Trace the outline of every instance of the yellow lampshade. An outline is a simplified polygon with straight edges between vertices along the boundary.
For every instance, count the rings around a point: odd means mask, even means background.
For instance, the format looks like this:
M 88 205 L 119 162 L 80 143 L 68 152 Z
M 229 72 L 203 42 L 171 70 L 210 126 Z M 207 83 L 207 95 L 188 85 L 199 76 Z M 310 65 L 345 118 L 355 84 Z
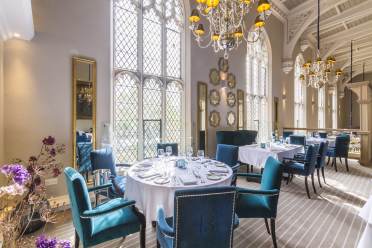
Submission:
M 305 80 L 305 77 L 302 73 L 299 77 L 300 80 L 303 81 Z
M 211 38 L 213 41 L 218 41 L 220 39 L 220 35 L 218 33 L 214 33 Z
M 204 9 L 204 13 L 207 14 L 212 10 L 212 7 L 208 7 Z
M 257 10 L 260 14 L 261 13 L 263 12 L 271 9 L 271 4 L 266 0 L 260 0 L 258 4 Z
M 200 36 L 204 35 L 205 31 L 203 25 L 201 24 L 199 24 L 195 31 L 195 34 L 199 36 Z
M 342 75 L 342 70 L 341 69 L 337 69 L 336 72 L 337 77 L 338 76 Z
M 323 62 L 321 58 L 319 57 L 317 57 L 316 62 L 316 63 L 321 64 Z
M 234 38 L 239 39 L 243 37 L 243 32 L 241 27 L 239 27 L 234 33 Z
M 325 71 L 323 71 L 327 74 L 330 74 L 331 72 L 331 70 L 329 69 L 325 69 Z
M 309 76 L 313 77 L 314 75 L 315 77 L 315 72 L 311 71 L 309 72 Z
M 189 18 L 189 21 L 193 23 L 199 22 L 200 20 L 200 18 L 198 10 L 194 9 L 193 9 L 191 14 Z
M 331 56 L 330 55 L 327 59 L 327 63 L 332 64 L 334 64 L 336 61 L 335 57 Z
M 196 0 L 197 3 L 204 4 L 206 3 L 206 0 Z
M 206 5 L 209 7 L 214 8 L 218 6 L 219 2 L 219 0 L 206 0 Z
M 251 0 L 241 0 L 239 1 L 245 4 L 248 5 L 251 3 Z
M 264 26 L 265 26 L 265 22 L 260 15 L 256 17 L 255 22 L 255 26 L 256 28 L 260 28 Z

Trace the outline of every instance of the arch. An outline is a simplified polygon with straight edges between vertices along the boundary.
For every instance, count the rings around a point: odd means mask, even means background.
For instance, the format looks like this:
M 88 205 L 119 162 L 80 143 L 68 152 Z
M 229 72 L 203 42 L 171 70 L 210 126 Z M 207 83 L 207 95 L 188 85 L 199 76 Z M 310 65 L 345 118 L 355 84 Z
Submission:
M 306 86 L 303 85 L 299 79 L 300 76 L 302 72 L 302 66 L 305 62 L 302 54 L 300 52 L 296 57 L 294 69 L 294 92 L 293 96 L 294 108 L 293 114 L 294 112 L 294 126 L 296 127 L 300 127 L 305 128 L 307 123 L 306 119 L 306 106 L 307 108 L 306 99 Z

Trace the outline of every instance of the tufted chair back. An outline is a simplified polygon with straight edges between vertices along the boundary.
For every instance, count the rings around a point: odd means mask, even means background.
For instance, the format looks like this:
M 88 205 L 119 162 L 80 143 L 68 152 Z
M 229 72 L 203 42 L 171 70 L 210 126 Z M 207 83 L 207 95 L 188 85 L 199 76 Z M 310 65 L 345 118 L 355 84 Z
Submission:
M 312 174 L 314 172 L 317 161 L 317 158 L 319 150 L 319 145 L 311 145 L 309 146 L 308 146 L 305 157 L 304 170 L 305 168 L 305 174 L 308 175 Z
M 83 212 L 87 210 L 91 210 L 92 208 L 89 196 L 87 187 L 84 179 L 81 174 L 72 168 L 68 167 L 64 169 L 65 178 L 67 186 L 70 201 L 70 205 L 74 224 L 76 231 L 80 237 L 89 237 L 91 228 L 91 218 L 82 218 L 80 217 Z
M 79 142 L 81 143 L 77 143 L 77 148 L 79 172 L 83 174 L 84 173 L 88 173 L 86 172 L 92 171 L 92 167 L 90 158 L 90 154 L 93 149 L 93 146 L 91 142 Z
M 283 131 L 283 139 L 285 139 L 290 136 L 294 134 L 294 132 L 292 131 Z
M 325 166 L 325 161 L 328 148 L 328 141 L 324 142 L 321 142 L 319 146 L 319 156 L 317 158 L 316 168 L 321 168 Z
M 222 144 L 218 144 L 217 147 L 216 156 L 216 160 L 224 163 L 232 167 L 238 164 L 238 153 L 239 149 L 238 146 Z
M 327 132 L 319 132 L 319 137 L 321 138 L 325 138 L 323 139 L 327 138 Z
M 302 135 L 292 135 L 288 136 L 290 137 L 290 144 L 300 145 L 305 146 L 306 144 L 306 136 Z
M 111 173 L 112 176 L 116 176 L 116 167 L 115 160 L 113 154 L 112 148 L 110 147 L 106 147 L 108 148 L 104 148 L 92 151 L 90 154 L 90 157 L 92 166 L 92 170 L 103 169 L 110 169 Z
M 336 155 L 337 157 L 341 157 L 348 158 L 348 154 L 350 141 L 350 136 L 348 135 L 341 135 L 336 137 L 335 150 Z
M 233 246 L 233 231 L 235 216 L 235 209 L 236 191 L 234 187 L 216 187 L 210 188 L 180 190 L 176 191 L 174 201 L 174 221 L 173 226 L 175 233 L 175 239 L 173 243 L 173 247 L 182 248 L 190 248 L 188 247 L 199 248 L 209 247 L 218 248 L 225 248 Z

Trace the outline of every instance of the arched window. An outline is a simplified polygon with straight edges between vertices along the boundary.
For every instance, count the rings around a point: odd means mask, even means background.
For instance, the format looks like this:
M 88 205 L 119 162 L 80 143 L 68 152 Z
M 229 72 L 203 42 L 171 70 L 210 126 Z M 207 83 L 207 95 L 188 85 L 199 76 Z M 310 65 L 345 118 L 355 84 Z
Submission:
M 325 128 L 325 88 L 323 87 L 318 90 L 318 128 Z
M 181 0 L 158 0 L 154 1 L 142 0 L 113 0 L 113 56 L 114 74 L 113 97 L 113 123 L 114 147 L 118 163 L 129 163 L 149 157 L 153 157 L 157 155 L 156 145 L 160 142 L 175 142 L 179 144 L 179 149 L 184 150 L 184 115 L 184 80 L 183 76 L 184 70 L 184 58 L 184 11 Z
M 270 138 L 271 122 L 271 116 L 270 111 L 271 101 L 269 95 L 270 84 L 269 83 L 269 57 L 266 35 L 262 35 L 258 41 L 254 43 L 248 43 L 246 60 L 247 82 L 246 88 L 247 96 L 247 128 L 253 130 L 258 130 L 258 141 L 266 141 Z
M 304 86 L 301 82 L 300 78 L 301 72 L 301 68 L 304 63 L 304 61 L 303 57 L 300 53 L 296 58 L 295 64 L 294 77 L 294 127 L 301 128 L 306 128 L 306 86 Z

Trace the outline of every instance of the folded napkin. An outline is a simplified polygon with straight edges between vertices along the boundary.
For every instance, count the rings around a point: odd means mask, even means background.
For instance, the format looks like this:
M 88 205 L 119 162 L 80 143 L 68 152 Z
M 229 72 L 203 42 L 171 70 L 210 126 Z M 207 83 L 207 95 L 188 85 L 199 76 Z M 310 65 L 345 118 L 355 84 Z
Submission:
M 140 167 L 151 167 L 152 166 L 152 162 L 148 162 L 150 161 L 146 162 L 143 162 L 137 165 Z
M 144 179 L 142 178 L 147 178 L 152 177 L 156 175 L 158 175 L 160 174 L 155 171 L 148 171 L 143 173 L 138 174 L 138 177 Z
M 212 173 L 227 173 L 230 171 L 226 168 L 212 168 L 214 169 L 210 169 L 209 172 Z
M 188 175 L 183 175 L 179 176 L 180 181 L 185 185 L 193 185 L 197 184 L 197 181 L 195 177 L 187 174 Z

